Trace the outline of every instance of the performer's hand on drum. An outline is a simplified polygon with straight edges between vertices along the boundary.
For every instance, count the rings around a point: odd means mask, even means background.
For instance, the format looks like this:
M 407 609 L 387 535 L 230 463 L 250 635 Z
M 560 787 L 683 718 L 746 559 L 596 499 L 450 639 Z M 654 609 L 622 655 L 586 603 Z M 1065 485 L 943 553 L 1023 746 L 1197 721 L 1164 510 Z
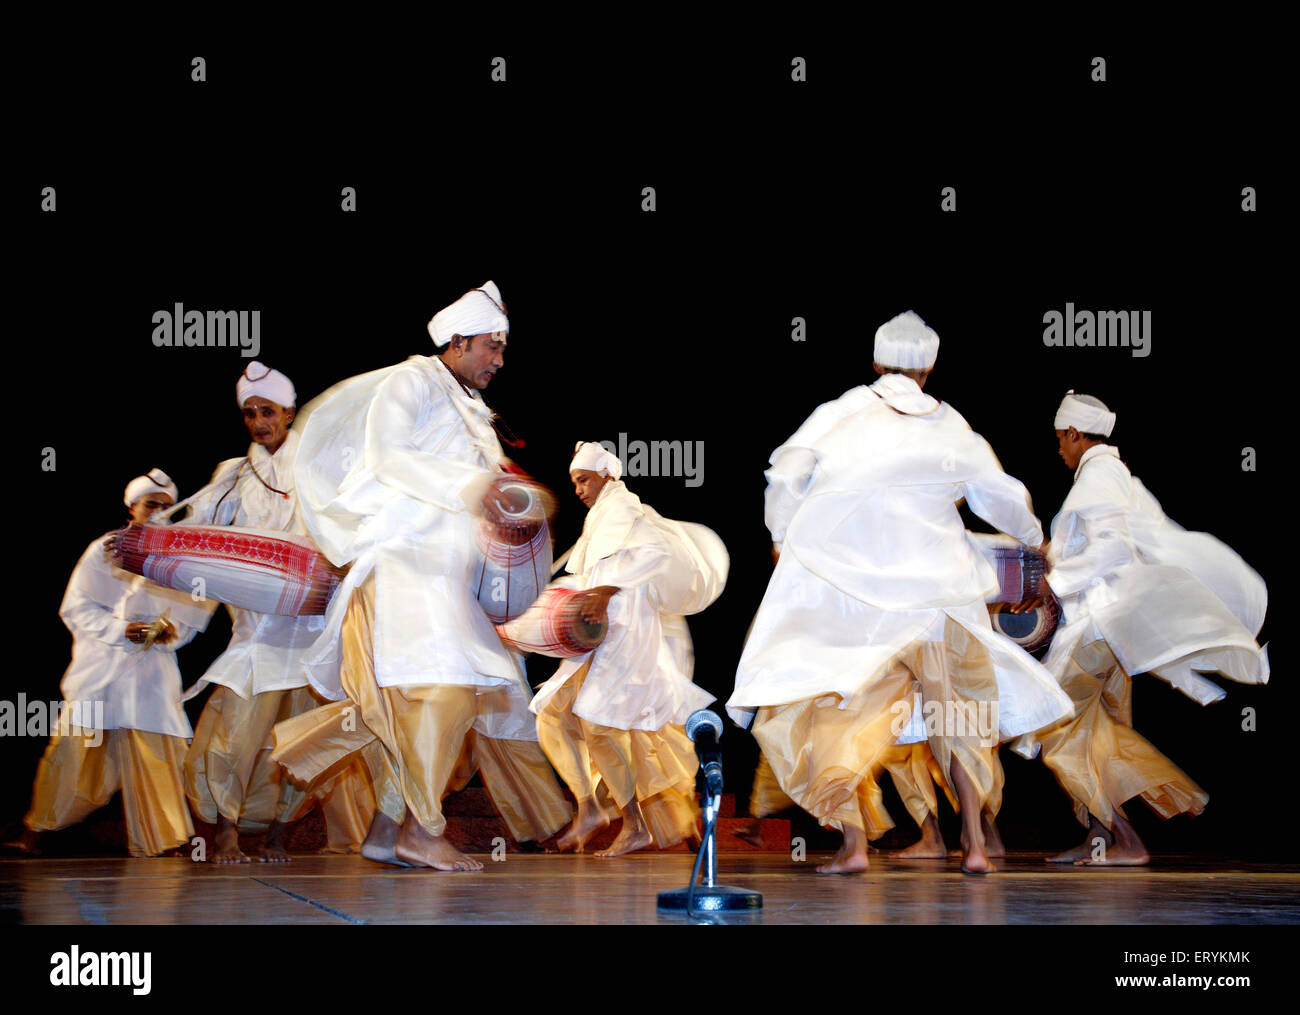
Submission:
M 126 633 L 127 640 L 137 644 L 142 643 L 146 640 L 150 624 L 142 622 L 132 622 L 127 624 Z
M 1009 612 L 1017 614 L 1031 611 L 1040 608 L 1045 603 L 1045 596 L 1039 596 L 1035 598 L 1026 600 L 1013 604 L 1008 607 Z
M 618 587 L 612 586 L 600 586 L 589 590 L 584 593 L 584 601 L 580 613 L 583 619 L 589 623 L 598 624 L 605 620 L 608 602 L 613 595 L 620 591 Z

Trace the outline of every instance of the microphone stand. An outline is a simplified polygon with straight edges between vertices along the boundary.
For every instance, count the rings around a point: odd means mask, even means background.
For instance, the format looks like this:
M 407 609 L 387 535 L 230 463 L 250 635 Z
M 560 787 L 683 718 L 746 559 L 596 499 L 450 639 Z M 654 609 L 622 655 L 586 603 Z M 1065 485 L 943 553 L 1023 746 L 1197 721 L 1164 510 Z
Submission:
M 704 796 L 704 825 L 702 842 L 693 867 L 690 885 L 686 888 L 658 893 L 657 908 L 662 911 L 685 912 L 688 917 L 694 918 L 697 911 L 707 913 L 755 911 L 762 908 L 762 896 L 759 892 L 716 884 L 716 821 L 721 805 L 721 792 L 710 793 L 706 785 Z M 696 884 L 702 861 L 706 861 L 704 881 L 700 886 Z

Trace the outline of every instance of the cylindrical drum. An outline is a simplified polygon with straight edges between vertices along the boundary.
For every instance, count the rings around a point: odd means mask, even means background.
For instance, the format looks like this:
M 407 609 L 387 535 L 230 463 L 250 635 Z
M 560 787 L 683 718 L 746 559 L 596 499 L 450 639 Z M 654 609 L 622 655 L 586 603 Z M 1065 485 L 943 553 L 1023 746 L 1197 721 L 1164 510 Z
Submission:
M 555 502 L 544 486 L 524 477 L 512 476 L 498 479 L 485 496 L 477 534 L 477 546 L 481 558 L 474 586 L 479 604 L 494 624 L 503 624 L 518 617 L 534 603 L 549 581 L 552 568 L 551 541 L 548 520 Z
M 590 623 L 581 618 L 581 608 L 587 593 L 553 585 L 544 590 L 536 602 L 516 620 L 497 626 L 497 631 L 505 642 L 518 651 L 562 658 L 582 655 L 595 649 L 602 642 L 607 630 L 607 622 Z
M 993 568 L 997 576 L 998 588 L 986 598 L 993 627 L 1031 653 L 1038 654 L 1047 649 L 1060 617 L 1060 607 L 1045 579 L 1047 564 L 1042 554 L 1008 537 L 970 533 L 970 540 Z M 1018 613 L 1011 612 L 1011 607 L 1040 598 L 1043 603 L 1033 609 Z
M 256 612 L 291 616 L 324 615 L 334 591 L 347 570 L 333 566 L 305 537 L 234 527 L 178 525 L 174 526 L 130 525 L 114 534 L 111 545 L 113 561 L 121 568 L 168 588 Z

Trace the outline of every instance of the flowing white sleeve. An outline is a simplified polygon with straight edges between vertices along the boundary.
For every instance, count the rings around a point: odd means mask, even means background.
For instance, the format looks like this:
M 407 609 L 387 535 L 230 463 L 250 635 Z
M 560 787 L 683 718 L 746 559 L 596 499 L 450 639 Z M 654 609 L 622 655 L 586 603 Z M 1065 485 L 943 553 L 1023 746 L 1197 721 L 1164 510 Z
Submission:
M 83 554 L 72 574 L 59 610 L 59 616 L 76 639 L 91 639 L 116 647 L 128 647 L 131 643 L 126 639 L 127 622 L 116 617 L 112 606 L 103 603 L 93 594 L 96 583 L 92 571 L 98 563 L 94 555 L 103 551 L 95 543 Z
M 1105 578 L 1134 560 L 1133 547 L 1124 512 L 1115 512 L 1086 518 L 1078 515 L 1068 521 L 1061 531 L 1072 532 L 1071 537 L 1062 540 L 1064 545 L 1058 547 L 1054 540 L 1051 551 L 1051 569 L 1047 577 L 1053 592 L 1059 597 L 1072 595 Z
M 1003 472 L 993 452 L 982 438 L 976 437 L 978 444 L 976 451 L 978 466 L 975 476 L 963 483 L 963 491 L 968 505 L 974 513 L 1001 531 L 1032 547 L 1040 546 L 1044 538 L 1042 526 L 1032 510 L 1030 497 L 1026 488 L 1020 481 Z
M 784 540 L 787 529 L 812 482 L 818 466 L 814 452 L 805 448 L 791 447 L 779 450 L 775 455 L 772 466 L 765 474 L 768 484 L 765 494 L 765 509 L 764 520 L 771 534 L 773 542 L 779 546 Z
M 480 484 L 490 474 L 480 466 L 459 462 L 421 450 L 412 440 L 419 422 L 421 407 L 427 403 L 430 389 L 408 371 L 397 370 L 382 384 L 370 410 L 366 430 L 366 458 L 379 482 L 408 496 L 452 512 L 459 512 L 470 506 L 465 499 L 465 493 L 470 484 Z M 437 397 L 446 398 L 446 394 L 438 393 Z

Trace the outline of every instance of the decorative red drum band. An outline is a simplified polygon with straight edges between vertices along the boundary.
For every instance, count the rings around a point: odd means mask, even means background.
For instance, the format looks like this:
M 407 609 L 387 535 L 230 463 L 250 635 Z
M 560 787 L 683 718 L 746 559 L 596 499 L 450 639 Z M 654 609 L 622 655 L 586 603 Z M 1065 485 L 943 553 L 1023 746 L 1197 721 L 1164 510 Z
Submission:
M 582 655 L 595 649 L 602 642 L 607 630 L 607 623 L 591 624 L 581 618 L 581 609 L 587 593 L 556 586 L 544 590 L 536 602 L 518 618 L 508 623 L 497 626 L 497 631 L 505 642 L 521 652 L 542 654 L 562 658 Z
M 116 565 L 165 587 L 261 613 L 295 616 L 323 615 L 345 571 L 332 565 L 306 538 L 233 527 L 132 525 L 116 532 L 112 539 L 112 556 Z
M 485 496 L 477 536 L 477 546 L 481 560 L 474 582 L 475 593 L 481 607 L 493 624 L 503 624 L 520 616 L 536 601 L 550 579 L 552 568 L 551 540 L 548 519 L 554 508 L 554 498 L 546 488 L 530 479 L 513 475 L 499 478 Z

